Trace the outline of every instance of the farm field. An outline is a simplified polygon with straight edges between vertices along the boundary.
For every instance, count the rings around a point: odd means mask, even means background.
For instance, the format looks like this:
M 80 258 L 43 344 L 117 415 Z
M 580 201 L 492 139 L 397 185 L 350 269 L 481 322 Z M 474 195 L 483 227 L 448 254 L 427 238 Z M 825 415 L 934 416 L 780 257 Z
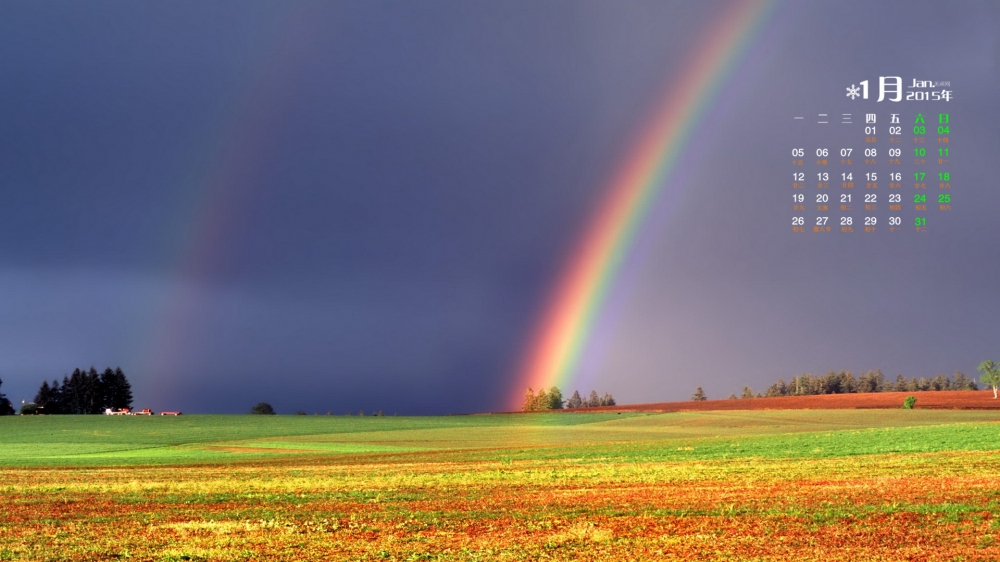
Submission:
M 826 560 L 992 560 L 1000 558 L 1000 412 L 985 410 L 905 410 L 843 409 L 673 412 L 602 412 L 438 417 L 202 416 L 135 418 L 92 416 L 0 417 L 0 560 L 630 560 L 635 559 Z

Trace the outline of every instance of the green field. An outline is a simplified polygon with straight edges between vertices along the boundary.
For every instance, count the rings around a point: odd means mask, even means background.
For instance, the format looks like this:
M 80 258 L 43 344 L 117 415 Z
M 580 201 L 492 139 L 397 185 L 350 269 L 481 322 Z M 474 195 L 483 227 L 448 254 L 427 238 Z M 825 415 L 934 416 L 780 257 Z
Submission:
M 84 466 L 120 464 L 225 463 L 275 457 L 378 453 L 460 453 L 481 459 L 500 458 L 552 458 L 562 456 L 639 456 L 645 459 L 684 460 L 735 457 L 817 457 L 912 452 L 1000 449 L 1000 426 L 987 426 L 1000 420 L 1000 413 L 985 411 L 818 410 L 788 410 L 649 414 L 569 413 L 427 417 L 253 416 L 196 415 L 176 417 L 45 416 L 0 418 L 0 466 Z
M 777 410 L 648 414 L 558 413 L 432 417 L 230 416 L 133 417 L 65 416 L 0 418 L 0 560 L 589 560 L 656 559 L 803 560 L 1000 560 L 1000 412 L 928 410 Z

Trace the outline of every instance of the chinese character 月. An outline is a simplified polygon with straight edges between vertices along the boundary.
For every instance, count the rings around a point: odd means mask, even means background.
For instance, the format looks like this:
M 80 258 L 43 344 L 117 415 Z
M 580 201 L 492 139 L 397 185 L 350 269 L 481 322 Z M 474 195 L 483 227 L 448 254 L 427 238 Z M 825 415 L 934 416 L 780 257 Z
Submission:
M 902 100 L 902 82 L 901 77 L 897 76 L 893 77 L 880 77 L 880 89 L 878 101 L 879 102 L 883 101 L 887 92 L 895 96 L 888 99 L 891 101 L 898 102 Z

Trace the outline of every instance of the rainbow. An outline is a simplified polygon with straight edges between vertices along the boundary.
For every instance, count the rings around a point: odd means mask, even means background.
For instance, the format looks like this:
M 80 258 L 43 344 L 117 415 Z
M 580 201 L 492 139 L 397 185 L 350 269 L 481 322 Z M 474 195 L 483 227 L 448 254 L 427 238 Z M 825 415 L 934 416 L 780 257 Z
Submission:
M 225 254 L 238 240 L 239 226 L 247 209 L 248 195 L 258 187 L 255 177 L 272 148 L 273 132 L 280 116 L 278 109 L 289 104 L 298 81 L 295 63 L 307 55 L 312 40 L 326 31 L 308 7 L 291 4 L 275 17 L 270 34 L 263 34 L 258 50 L 247 54 L 252 70 L 242 88 L 230 92 L 230 102 L 208 129 L 208 134 L 193 152 L 197 163 L 178 186 L 177 214 L 168 225 L 163 262 L 169 276 L 154 299 L 148 332 L 133 362 L 144 379 L 146 394 L 170 398 L 177 373 L 189 368 L 184 363 L 192 354 L 192 333 L 208 301 L 209 285 L 217 280 Z
M 510 407 L 520 409 L 526 388 L 542 389 L 557 386 L 567 391 L 577 375 L 583 354 L 594 338 L 596 324 L 643 225 L 672 174 L 697 124 L 704 119 L 718 92 L 772 10 L 773 0 L 742 0 L 714 23 L 696 57 L 652 117 L 615 181 L 611 185 L 562 272 L 534 333 L 510 399 Z

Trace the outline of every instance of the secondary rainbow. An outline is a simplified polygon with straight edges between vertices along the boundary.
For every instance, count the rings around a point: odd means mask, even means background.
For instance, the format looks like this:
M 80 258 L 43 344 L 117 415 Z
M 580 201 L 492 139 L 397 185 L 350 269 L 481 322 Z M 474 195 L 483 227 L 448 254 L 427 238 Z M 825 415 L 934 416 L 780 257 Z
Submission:
M 681 78 L 649 120 L 647 127 L 604 197 L 560 276 L 536 329 L 510 398 L 510 407 L 519 409 L 526 388 L 542 389 L 557 385 L 567 392 L 574 381 L 582 355 L 592 336 L 603 307 L 642 226 L 675 168 L 696 125 L 703 119 L 722 85 L 761 27 L 773 5 L 773 1 L 741 1 L 724 13 L 707 34 L 705 41 Z
M 176 189 L 180 197 L 177 216 L 169 223 L 167 249 L 162 261 L 169 276 L 159 294 L 155 296 L 148 332 L 135 361 L 144 377 L 146 391 L 162 400 L 176 390 L 176 374 L 190 369 L 189 360 L 196 353 L 194 335 L 208 307 L 209 285 L 216 280 L 225 257 L 240 242 L 238 233 L 253 190 L 257 188 L 261 164 L 273 150 L 274 130 L 280 122 L 281 110 L 291 104 L 298 79 L 295 69 L 302 66 L 296 62 L 309 54 L 310 42 L 324 32 L 320 19 L 313 17 L 309 7 L 289 3 L 272 21 L 273 28 L 263 34 L 256 50 L 244 54 L 244 62 L 252 63 L 242 88 L 226 92 L 229 104 L 219 110 L 195 154 L 197 163 Z

